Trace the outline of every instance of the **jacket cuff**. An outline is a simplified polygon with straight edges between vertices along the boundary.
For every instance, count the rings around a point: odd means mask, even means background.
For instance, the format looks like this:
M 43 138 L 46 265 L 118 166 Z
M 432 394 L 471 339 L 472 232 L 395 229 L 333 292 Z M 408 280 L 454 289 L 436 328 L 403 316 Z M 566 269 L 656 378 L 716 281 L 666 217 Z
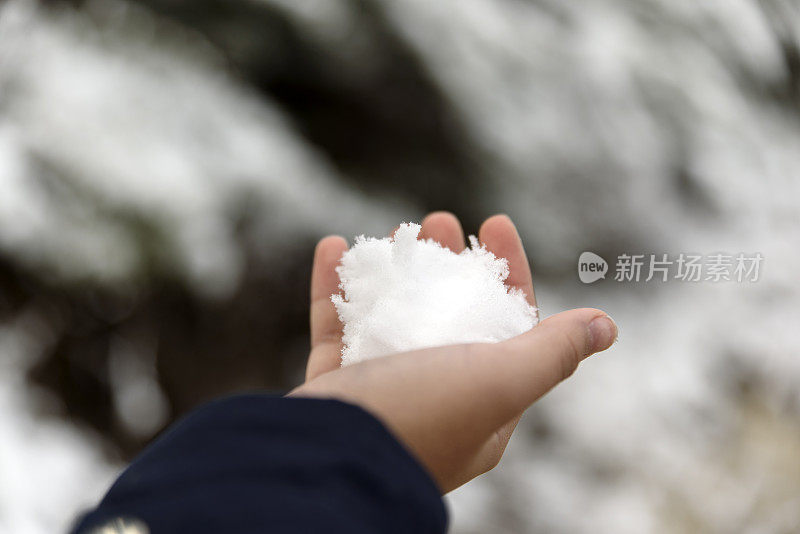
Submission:
M 166 532 L 332 532 L 444 533 L 447 526 L 447 513 L 438 489 L 424 468 L 378 419 L 358 406 L 336 400 L 277 397 L 259 393 L 222 398 L 197 409 L 171 427 L 132 462 L 110 489 L 98 507 L 81 520 L 75 533 L 90 533 L 92 529 L 121 519 L 145 525 L 151 534 Z

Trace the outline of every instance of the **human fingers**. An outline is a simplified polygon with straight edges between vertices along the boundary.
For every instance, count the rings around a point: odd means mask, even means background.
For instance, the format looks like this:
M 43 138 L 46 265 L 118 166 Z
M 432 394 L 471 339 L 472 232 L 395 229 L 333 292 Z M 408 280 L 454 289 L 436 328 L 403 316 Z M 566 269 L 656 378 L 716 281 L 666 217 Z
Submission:
M 319 242 L 315 250 L 311 279 L 310 300 L 310 315 L 311 351 L 308 362 L 306 377 L 310 379 L 328 370 L 334 369 L 339 366 L 342 326 L 335 308 L 330 299 L 331 294 L 339 292 L 339 277 L 335 270 L 342 255 L 347 249 L 347 243 L 344 238 L 337 236 L 328 236 Z
M 421 231 L 419 235 L 419 239 L 431 239 L 454 252 L 459 254 L 465 247 L 465 242 L 463 230 L 457 217 L 451 213 L 444 211 L 438 211 L 430 214 L 423 218 Z
M 521 240 L 514 224 L 507 215 L 495 215 L 484 221 L 479 232 L 479 241 L 498 258 L 507 258 L 509 269 L 509 275 L 506 281 L 506 285 L 523 291 L 528 301 L 532 306 L 536 306 L 536 302 L 530 266 Z

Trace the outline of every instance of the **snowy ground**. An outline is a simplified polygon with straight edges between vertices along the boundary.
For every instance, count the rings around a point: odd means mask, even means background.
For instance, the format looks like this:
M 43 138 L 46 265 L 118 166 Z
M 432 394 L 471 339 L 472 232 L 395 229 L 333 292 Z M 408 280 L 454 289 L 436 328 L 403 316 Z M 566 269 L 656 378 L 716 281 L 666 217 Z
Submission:
M 540 307 L 545 315 L 570 307 L 589 305 L 605 308 L 620 325 L 620 341 L 610 352 L 588 360 L 576 375 L 526 414 L 500 468 L 450 496 L 455 532 L 616 532 L 789 532 L 800 528 L 800 370 L 793 327 L 798 324 L 800 215 L 800 114 L 797 94 L 779 98 L 776 87 L 792 87 L 785 49 L 800 39 L 800 12 L 788 2 L 590 1 L 574 3 L 469 0 L 380 2 L 399 34 L 414 48 L 481 148 L 479 164 L 489 186 L 474 208 L 480 213 L 507 212 L 518 222 L 533 259 Z M 305 143 L 279 109 L 236 80 L 204 41 L 162 24 L 146 12 L 119 2 L 97 3 L 117 14 L 121 25 L 101 33 L 75 12 L 47 15 L 30 2 L 16 0 L 0 5 L 0 249 L 63 279 L 97 278 L 111 284 L 127 284 L 142 259 L 119 216 L 134 212 L 162 222 L 173 248 L 170 260 L 198 292 L 221 298 L 237 284 L 241 268 L 225 209 L 246 193 L 262 205 L 264 237 L 278 247 L 293 234 L 274 230 L 276 221 L 289 218 L 299 233 L 381 234 L 398 221 L 420 217 L 415 200 L 366 195 L 346 183 L 324 156 Z M 43 533 L 63 530 L 78 509 L 95 500 L 120 467 L 108 462 L 97 437 L 60 419 L 41 416 L 56 401 L 25 383 L 24 376 L 49 338 L 36 317 L 23 313 L 0 327 L 0 532 Z M 617 253 L 761 253 L 765 259 L 757 283 L 615 282 L 612 277 L 587 287 L 576 281 L 575 262 L 583 250 L 593 250 L 612 262 Z M 277 2 L 326 44 L 335 47 L 356 16 L 349 2 Z

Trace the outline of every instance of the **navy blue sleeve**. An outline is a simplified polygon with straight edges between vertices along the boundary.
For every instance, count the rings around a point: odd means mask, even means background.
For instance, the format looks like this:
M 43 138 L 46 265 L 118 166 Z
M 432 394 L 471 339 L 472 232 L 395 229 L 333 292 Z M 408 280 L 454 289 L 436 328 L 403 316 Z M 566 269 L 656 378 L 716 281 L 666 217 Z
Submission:
M 381 533 L 445 533 L 448 517 L 439 491 L 426 471 L 379 421 L 359 407 L 335 400 L 288 398 L 254 394 L 225 398 L 201 407 L 174 425 L 137 457 L 116 481 L 97 508 L 83 517 L 74 532 L 84 534 L 100 526 L 125 523 L 145 528 L 118 531 L 161 533 Z

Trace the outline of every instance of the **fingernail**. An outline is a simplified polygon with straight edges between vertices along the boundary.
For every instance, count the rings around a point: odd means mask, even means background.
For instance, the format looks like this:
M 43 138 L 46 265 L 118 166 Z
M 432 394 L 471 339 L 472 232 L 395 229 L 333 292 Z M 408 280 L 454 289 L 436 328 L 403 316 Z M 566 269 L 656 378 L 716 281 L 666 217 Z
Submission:
M 612 319 L 609 316 L 605 315 L 596 318 L 591 321 L 589 325 L 589 331 L 591 338 L 591 352 L 594 353 L 608 349 L 618 336 L 618 328 Z

